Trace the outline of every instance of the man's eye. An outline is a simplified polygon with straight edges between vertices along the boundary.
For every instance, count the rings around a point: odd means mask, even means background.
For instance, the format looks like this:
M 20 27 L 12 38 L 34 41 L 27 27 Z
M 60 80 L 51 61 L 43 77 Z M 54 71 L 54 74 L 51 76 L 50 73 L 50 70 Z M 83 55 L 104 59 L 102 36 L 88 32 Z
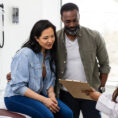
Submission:
M 78 22 L 78 20 L 76 19 L 74 20 L 72 21 L 74 22 Z
M 66 21 L 66 23 L 70 23 L 70 21 Z

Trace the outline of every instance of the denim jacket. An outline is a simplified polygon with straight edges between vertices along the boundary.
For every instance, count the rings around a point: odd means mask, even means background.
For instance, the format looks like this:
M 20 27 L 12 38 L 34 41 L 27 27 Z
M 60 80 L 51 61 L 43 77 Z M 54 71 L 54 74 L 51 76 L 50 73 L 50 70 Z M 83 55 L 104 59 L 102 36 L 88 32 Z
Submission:
M 49 51 L 47 54 L 45 58 L 46 76 L 43 80 L 42 73 L 43 56 L 42 52 L 38 53 L 39 54 L 34 53 L 31 49 L 27 48 L 22 48 L 21 50 L 17 52 L 12 61 L 11 66 L 11 81 L 9 82 L 8 83 L 6 88 L 5 97 L 8 97 L 16 95 L 21 95 L 23 96 L 27 89 L 28 88 L 29 88 L 37 93 L 44 93 L 42 94 L 47 95 L 47 90 L 50 86 L 54 86 L 55 82 L 55 76 L 54 72 L 51 71 L 50 64 L 50 56 Z M 53 66 L 54 68 L 54 65 Z

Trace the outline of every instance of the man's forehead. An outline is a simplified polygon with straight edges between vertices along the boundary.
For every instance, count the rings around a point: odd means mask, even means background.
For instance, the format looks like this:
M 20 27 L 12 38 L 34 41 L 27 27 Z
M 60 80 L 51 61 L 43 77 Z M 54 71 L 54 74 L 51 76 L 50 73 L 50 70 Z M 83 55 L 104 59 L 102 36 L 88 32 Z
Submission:
M 75 10 L 71 11 L 65 11 L 63 12 L 63 16 L 61 16 L 65 19 L 71 19 L 69 18 L 74 19 L 78 18 L 79 14 L 78 11 L 73 11 Z
M 62 15 L 62 17 L 67 16 L 76 16 L 80 13 L 76 10 L 72 10 L 68 11 L 64 11 Z

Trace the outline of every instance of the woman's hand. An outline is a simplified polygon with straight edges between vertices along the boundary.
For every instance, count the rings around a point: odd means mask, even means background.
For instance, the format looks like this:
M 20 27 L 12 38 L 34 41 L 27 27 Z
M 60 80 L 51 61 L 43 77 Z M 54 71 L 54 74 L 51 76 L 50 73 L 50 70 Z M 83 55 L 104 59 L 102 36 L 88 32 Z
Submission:
M 51 97 L 53 98 L 50 98 L 54 103 L 58 105 L 58 102 L 55 97 Z
M 83 90 L 82 92 L 91 97 L 92 99 L 97 101 L 101 94 L 101 93 L 96 91 L 95 89 L 91 88 L 91 90 Z
M 45 98 L 43 102 L 45 106 L 47 106 L 50 110 L 51 111 L 54 113 L 59 112 L 60 108 L 58 106 L 57 101 L 53 98 Z
M 35 92 L 29 88 L 27 88 L 26 93 L 25 91 L 24 96 L 26 96 L 33 99 L 37 100 L 41 102 L 54 113 L 58 112 L 59 110 L 59 108 L 57 102 L 54 100 L 57 98 L 48 98 Z
M 47 91 L 48 95 L 49 98 L 47 98 L 47 102 L 46 100 L 44 104 L 54 113 L 59 112 L 60 108 L 59 109 L 58 103 L 55 96 L 54 89 L 51 85 Z
M 49 94 L 48 92 L 49 99 L 50 97 L 52 101 L 56 104 L 58 104 L 58 101 L 56 100 L 55 93 L 54 92 L 50 92 Z

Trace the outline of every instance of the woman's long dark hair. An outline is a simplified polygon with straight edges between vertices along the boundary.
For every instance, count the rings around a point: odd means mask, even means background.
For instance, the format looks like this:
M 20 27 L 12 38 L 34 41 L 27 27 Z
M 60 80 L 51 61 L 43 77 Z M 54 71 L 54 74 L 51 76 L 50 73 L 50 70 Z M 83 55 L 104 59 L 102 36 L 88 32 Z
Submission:
M 117 87 L 112 96 L 112 101 L 116 102 L 116 99 L 118 95 L 118 87 Z
M 55 41 L 51 50 L 50 51 L 51 56 L 50 65 L 52 71 L 54 72 L 54 70 L 52 66 L 52 62 L 53 64 L 55 60 L 54 61 L 55 57 L 56 43 L 56 38 L 57 40 L 56 33 L 56 28 L 50 21 L 46 20 L 41 20 L 37 22 L 36 22 L 33 27 L 31 31 L 30 36 L 28 40 L 22 47 L 23 49 L 23 47 L 27 47 L 31 49 L 36 53 L 42 52 L 41 51 L 42 47 L 40 45 L 36 40 L 35 37 L 39 38 L 44 30 L 48 28 L 52 28 L 54 32 L 55 37 Z

